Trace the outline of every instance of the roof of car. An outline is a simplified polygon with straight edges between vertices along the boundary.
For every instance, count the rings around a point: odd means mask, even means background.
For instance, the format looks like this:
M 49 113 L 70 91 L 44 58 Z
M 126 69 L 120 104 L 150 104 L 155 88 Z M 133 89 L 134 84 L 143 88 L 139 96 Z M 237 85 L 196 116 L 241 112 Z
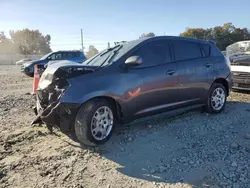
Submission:
M 124 46 L 119 50 L 119 54 L 114 58 L 116 60 L 120 58 L 122 56 L 127 52 L 139 44 L 143 42 L 148 42 L 152 41 L 168 39 L 171 40 L 181 40 L 185 41 L 196 42 L 205 44 L 209 44 L 213 43 L 211 41 L 201 40 L 193 38 L 189 38 L 174 36 L 157 36 L 155 37 L 147 37 L 135 40 L 129 41 L 122 43 L 120 43 Z
M 207 43 L 205 44 L 211 43 L 215 43 L 215 41 L 209 40 L 204 40 L 193 38 L 189 37 L 191 38 L 176 36 L 156 36 L 154 37 L 146 37 L 144 38 L 131 41 L 127 42 L 130 43 L 136 43 L 140 44 L 139 43 L 147 40 L 150 41 L 165 39 L 168 40 L 166 39 L 171 40 L 177 40 L 188 41 L 192 42 Z
M 83 52 L 80 50 L 60 50 L 58 51 L 53 51 L 56 52 Z

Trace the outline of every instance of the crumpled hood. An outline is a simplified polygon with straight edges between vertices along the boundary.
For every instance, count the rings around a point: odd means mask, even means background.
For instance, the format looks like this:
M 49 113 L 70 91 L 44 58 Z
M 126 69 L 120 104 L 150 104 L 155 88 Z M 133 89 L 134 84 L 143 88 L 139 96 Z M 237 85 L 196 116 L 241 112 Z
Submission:
M 52 74 L 54 74 L 56 71 L 57 70 L 60 68 L 75 68 L 73 67 L 78 68 L 84 68 L 89 67 L 83 64 L 81 64 L 71 61 L 65 60 L 61 61 L 63 60 L 60 61 L 54 61 L 53 63 L 49 63 L 45 71 L 44 70 L 44 74 L 46 72 Z
M 64 79 L 66 79 L 89 73 L 94 72 L 97 68 L 98 67 L 89 66 L 85 66 L 87 65 L 77 63 L 70 61 L 62 61 L 55 63 L 48 66 L 43 73 L 40 79 L 38 87 L 40 89 L 44 89 L 49 85 L 52 83 L 55 78 Z

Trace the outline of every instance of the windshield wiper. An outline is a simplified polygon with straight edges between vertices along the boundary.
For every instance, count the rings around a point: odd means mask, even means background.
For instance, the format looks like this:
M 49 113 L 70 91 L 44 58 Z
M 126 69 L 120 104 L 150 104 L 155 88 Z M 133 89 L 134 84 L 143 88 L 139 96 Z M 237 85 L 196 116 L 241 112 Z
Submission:
M 119 47 L 117 49 L 113 51 L 114 52 L 110 54 L 102 63 L 99 67 L 102 67 L 105 63 L 110 61 L 110 59 L 112 59 L 115 54 L 124 46 L 120 44 L 115 47 L 111 49 L 113 49 L 117 47 Z
M 116 48 L 122 45 L 120 44 L 118 45 L 117 45 L 111 48 L 106 49 L 102 54 L 99 55 L 102 56 Z
M 109 48 L 103 51 L 102 53 L 98 54 L 87 63 L 87 65 L 91 63 L 92 61 L 98 57 L 100 57 L 111 51 L 116 48 L 122 45 L 120 44 L 118 45 L 117 45 L 111 48 Z M 105 60 L 106 62 L 106 59 Z

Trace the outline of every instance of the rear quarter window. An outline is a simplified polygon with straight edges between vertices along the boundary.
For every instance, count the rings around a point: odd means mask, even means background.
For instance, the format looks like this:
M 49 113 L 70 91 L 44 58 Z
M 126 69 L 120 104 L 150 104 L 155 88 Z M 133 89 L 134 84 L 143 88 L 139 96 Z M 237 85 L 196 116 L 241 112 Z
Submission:
M 200 44 L 201 49 L 204 57 L 206 57 L 210 56 L 210 46 L 206 44 Z
M 211 51 L 210 56 L 223 56 L 222 52 L 215 46 L 213 45 L 211 45 Z

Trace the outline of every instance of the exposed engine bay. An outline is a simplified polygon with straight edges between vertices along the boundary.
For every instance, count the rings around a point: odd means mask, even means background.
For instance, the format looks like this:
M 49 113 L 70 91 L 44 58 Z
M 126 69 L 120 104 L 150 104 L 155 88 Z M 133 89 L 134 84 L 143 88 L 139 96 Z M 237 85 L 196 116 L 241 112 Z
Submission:
M 75 115 L 80 104 L 61 103 L 60 100 L 63 97 L 64 93 L 70 85 L 69 81 L 71 78 L 90 73 L 96 70 L 93 68 L 75 64 L 72 66 L 52 66 L 44 71 L 41 77 L 36 94 L 37 103 L 35 107 L 33 108 L 36 115 L 37 115 L 36 119 L 31 124 L 40 124 L 44 122 L 49 130 L 52 131 L 53 126 L 60 128 L 62 132 L 68 132 L 71 128 L 70 124 L 73 123 Z

